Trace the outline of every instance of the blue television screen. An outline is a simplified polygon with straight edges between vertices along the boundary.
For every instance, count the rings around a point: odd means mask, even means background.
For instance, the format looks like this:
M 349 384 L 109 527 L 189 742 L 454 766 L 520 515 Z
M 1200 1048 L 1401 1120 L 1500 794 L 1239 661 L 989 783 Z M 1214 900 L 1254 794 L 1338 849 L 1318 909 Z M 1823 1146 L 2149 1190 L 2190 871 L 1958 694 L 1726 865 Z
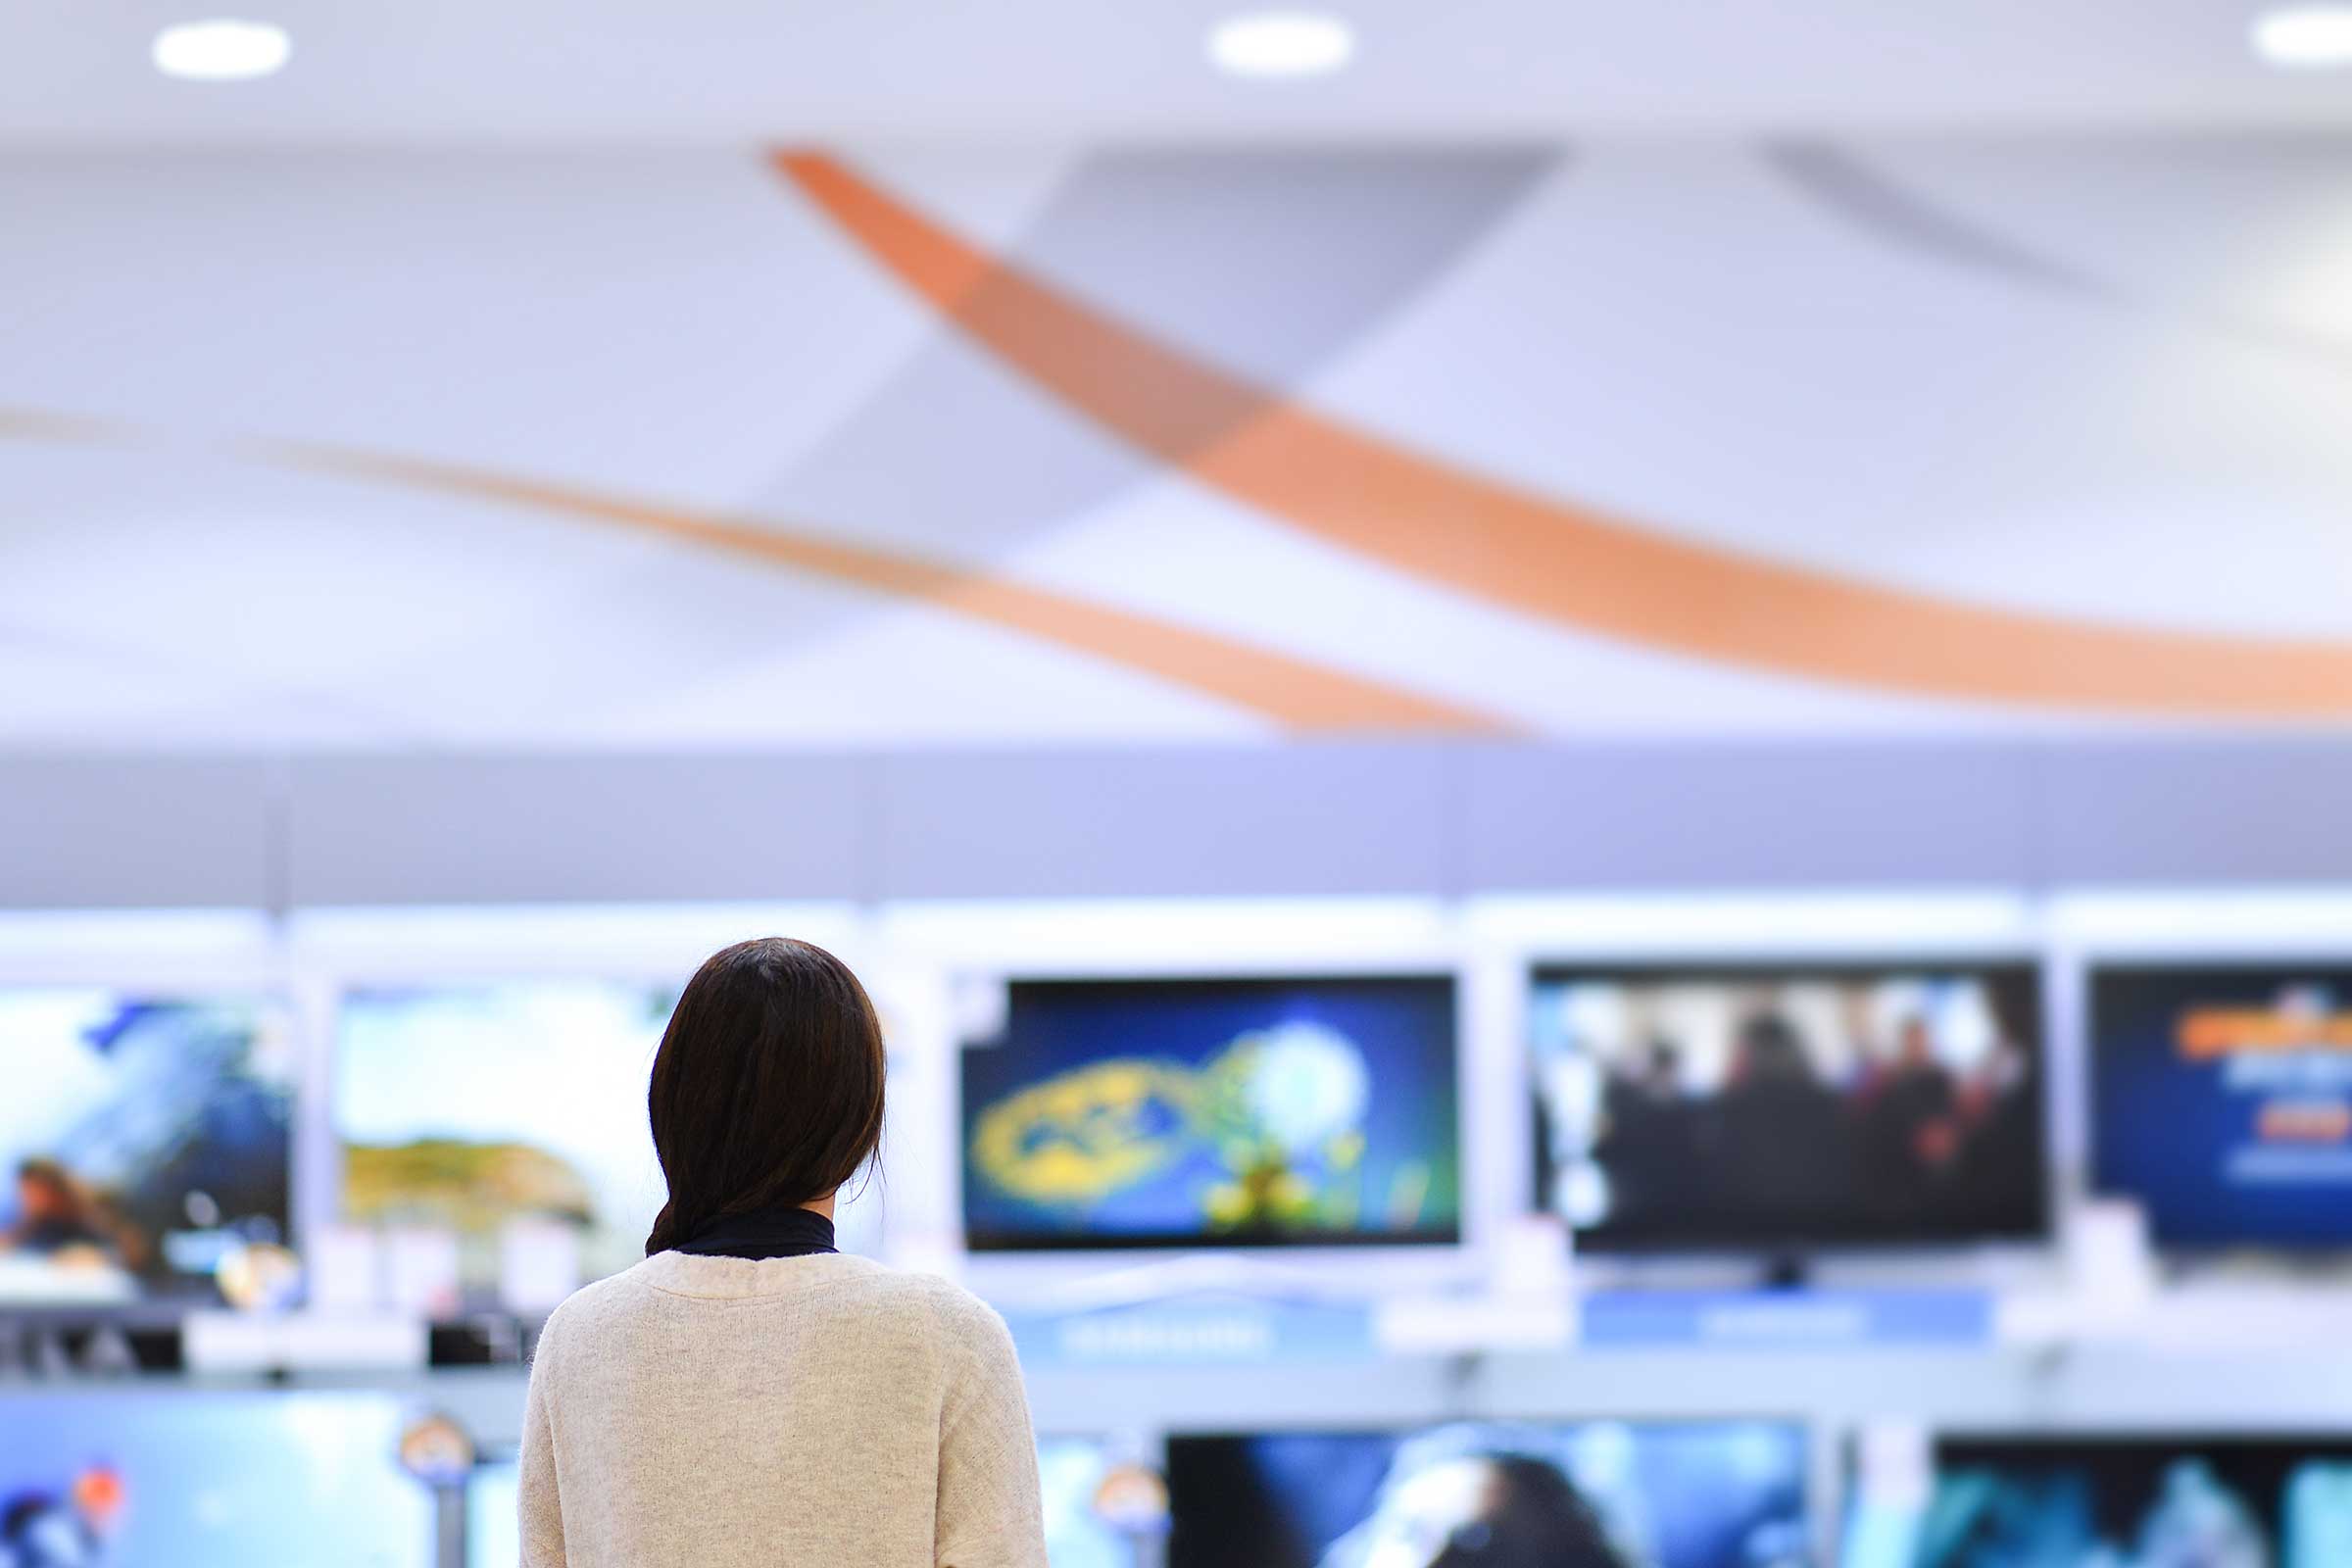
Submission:
M 2096 969 L 2091 985 L 2093 1163 L 2096 1189 L 2141 1201 L 2157 1241 L 2189 1249 L 2240 1245 L 2328 1249 L 2352 1245 L 2352 969 L 2259 967 L 2116 967 Z
M 1806 1434 L 1794 1424 L 1738 1420 L 1721 1423 L 1518 1425 L 1467 1423 L 1408 1434 L 1298 1433 L 1174 1438 L 1168 1444 L 1168 1473 L 1173 1514 L 1168 1568 L 1382 1568 L 1391 1563 L 1474 1562 L 1506 1568 L 1800 1568 L 1809 1561 Z
M 2028 964 L 1744 965 L 1541 971 L 1529 996 L 1538 1193 L 1592 1250 L 1688 1250 L 1740 1251 L 1953 1244 L 2038 1237 L 2046 1228 L 2047 1194 L 2039 976 Z
M 10 1568 L 248 1568 L 258 1564 L 333 1563 L 343 1568 L 426 1568 L 433 1562 L 434 1499 L 397 1462 L 405 1415 L 398 1399 L 364 1393 L 106 1391 L 0 1395 L 0 1563 Z
M 485 1458 L 472 1472 L 466 1493 L 466 1568 L 517 1568 L 521 1557 L 516 1462 L 510 1456 Z
M 1114 1464 L 1102 1442 L 1090 1438 L 1045 1437 L 1038 1442 L 1039 1468 L 1044 1496 L 1045 1535 L 1050 1568 L 1135 1568 L 1134 1542 L 1111 1526 L 1102 1512 L 1102 1492 Z
M 296 1059 L 285 1010 L 260 1000 L 128 995 L 101 989 L 42 988 L 0 991 L 0 1057 L 8 1064 L 8 1091 L 0 1096 L 0 1300 L 96 1305 L 179 1294 L 209 1295 L 222 1260 L 248 1245 L 288 1242 L 290 1136 Z
M 967 1244 L 975 1250 L 1229 1245 L 1332 1245 L 1457 1242 L 1460 1224 L 1454 986 L 1450 976 L 1363 978 L 1016 982 L 1010 986 L 1004 1033 L 962 1051 L 963 1196 Z
M 2122 1437 L 1940 1438 L 1910 1453 L 1903 1443 L 1865 1442 L 1845 1540 L 1844 1568 L 2338 1568 L 2352 1561 L 2352 1441 L 2134 1435 Z

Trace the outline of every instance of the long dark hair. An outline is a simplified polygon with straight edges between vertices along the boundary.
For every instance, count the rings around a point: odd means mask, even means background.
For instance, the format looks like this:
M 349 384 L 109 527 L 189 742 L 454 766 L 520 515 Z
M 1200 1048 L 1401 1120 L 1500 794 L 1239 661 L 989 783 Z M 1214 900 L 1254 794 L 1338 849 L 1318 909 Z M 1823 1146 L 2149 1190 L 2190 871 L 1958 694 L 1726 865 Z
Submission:
M 878 1017 L 861 984 L 841 960 L 813 944 L 767 937 L 731 946 L 709 957 L 688 984 L 674 1010 L 653 1064 L 648 1101 L 653 1142 L 668 1187 L 668 1199 L 646 1241 L 647 1255 L 672 1249 L 721 1215 L 817 1200 L 849 1182 L 876 1152 L 883 1124 L 887 1058 Z

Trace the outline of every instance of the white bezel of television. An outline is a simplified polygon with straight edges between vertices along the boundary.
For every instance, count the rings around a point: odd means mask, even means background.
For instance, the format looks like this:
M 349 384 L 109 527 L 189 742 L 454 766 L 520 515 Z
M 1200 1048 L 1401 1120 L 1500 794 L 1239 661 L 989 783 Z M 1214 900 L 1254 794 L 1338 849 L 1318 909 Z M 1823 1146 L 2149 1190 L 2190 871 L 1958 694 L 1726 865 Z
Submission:
M 1311 1224 L 1268 1244 L 1238 1225 L 1229 1240 L 1203 1228 L 1197 1241 L 1170 1234 L 1132 1244 L 1093 1237 L 1074 1247 L 1041 1229 L 1033 1247 L 1002 1234 L 991 1248 L 967 1246 L 964 1049 L 1002 1033 L 1012 987 L 1203 986 L 1326 979 L 1348 983 L 1428 977 L 1453 987 L 1447 1086 L 1456 1102 L 1452 1138 L 1457 1152 L 1479 1107 L 1507 1103 L 1515 1091 L 1480 1078 L 1469 1048 L 1474 1005 L 1451 914 L 1433 900 L 1158 900 L 893 906 L 880 921 L 883 941 L 931 990 L 910 1015 L 924 1032 L 918 1102 L 899 1102 L 910 1123 L 953 1129 L 943 1156 L 921 1163 L 893 1158 L 894 1216 L 941 1266 L 957 1268 L 973 1288 L 1007 1305 L 1072 1311 L 1188 1296 L 1368 1297 L 1435 1287 L 1476 1277 L 1491 1208 L 1478 1165 L 1456 1154 L 1452 1234 L 1440 1242 L 1387 1242 L 1372 1234 L 1318 1246 Z M 1301 1036 L 1285 1057 L 1343 1121 L 1356 1107 L 1347 1043 Z M 1345 1129 L 1299 1126 L 1293 1142 L 1307 1143 Z M 1194 1053 L 1205 1058 L 1236 1043 L 1218 1040 Z
M 302 1069 L 300 1042 L 259 931 L 235 917 L 67 918 L 39 944 L 18 944 L 0 931 L 0 1047 L 13 1078 L 0 1113 L 0 1310 L 164 1319 L 221 1301 L 278 1307 L 294 1304 L 300 1279 L 291 1250 L 298 1218 L 292 1170 L 295 1111 Z
M 2070 994 L 2045 959 L 2045 919 L 2034 900 L 2003 892 L 1810 892 L 1489 898 L 1471 901 L 1466 918 L 1483 953 L 1516 955 L 1521 967 L 1506 1016 L 1524 1063 L 1526 1104 L 1547 1089 L 1537 1054 L 1539 990 L 1570 974 L 1605 979 L 1723 976 L 1768 981 L 1776 971 L 1793 976 L 1881 971 L 1888 981 L 1987 966 L 2034 971 L 2039 983 L 2026 1049 L 2037 1051 L 2038 1127 L 2046 1175 L 2038 1223 L 2012 1236 L 1921 1237 L 1921 1245 L 1856 1245 L 1851 1237 L 1789 1234 L 1735 1244 L 1728 1238 L 1627 1249 L 1576 1248 L 1576 1275 L 1581 1289 L 1644 1288 L 1744 1289 L 1756 1283 L 1758 1264 L 1802 1263 L 1812 1283 L 1833 1287 L 1964 1287 L 2002 1291 L 2052 1285 L 2059 1260 L 2048 1234 L 2080 1179 L 2064 1136 L 2080 1055 L 2066 1013 Z M 1524 1111 L 1519 1182 L 1533 1208 L 1557 1214 L 1556 1194 L 1540 1191 L 1536 1118 Z

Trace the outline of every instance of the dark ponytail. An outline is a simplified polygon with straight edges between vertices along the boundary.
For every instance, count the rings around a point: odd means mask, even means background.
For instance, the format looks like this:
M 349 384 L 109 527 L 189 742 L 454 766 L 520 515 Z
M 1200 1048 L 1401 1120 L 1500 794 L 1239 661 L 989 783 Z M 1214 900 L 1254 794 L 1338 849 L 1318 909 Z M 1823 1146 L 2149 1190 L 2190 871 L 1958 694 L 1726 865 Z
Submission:
M 674 1249 L 687 1238 L 680 1230 L 673 1216 L 673 1205 L 666 1200 L 656 1218 L 645 1245 L 646 1253 L 649 1257 L 659 1252 Z
M 685 989 L 667 1026 L 652 1069 L 647 1101 L 654 1144 L 669 1194 L 646 1241 L 647 1255 L 673 1249 L 720 1216 L 765 1207 L 798 1205 L 826 1197 L 850 1181 L 876 1152 L 883 1124 L 886 1058 L 879 1020 L 863 988 L 844 963 L 820 948 L 789 939 L 771 938 L 737 944 L 708 958 Z

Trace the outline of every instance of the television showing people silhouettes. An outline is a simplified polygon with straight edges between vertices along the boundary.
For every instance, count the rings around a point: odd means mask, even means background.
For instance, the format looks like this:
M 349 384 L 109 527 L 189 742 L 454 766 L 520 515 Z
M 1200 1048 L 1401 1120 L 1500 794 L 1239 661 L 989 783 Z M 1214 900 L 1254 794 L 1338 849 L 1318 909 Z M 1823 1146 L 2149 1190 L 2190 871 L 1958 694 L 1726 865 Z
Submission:
M 1020 981 L 1010 983 L 1001 1033 L 967 1042 L 961 1055 L 964 1215 L 967 1245 L 975 1250 L 1070 1248 L 1445 1244 L 1460 1239 L 1455 987 L 1451 976 L 1367 977 Z
M 0 1568 L 252 1568 L 258 1564 L 332 1563 L 341 1568 L 427 1568 L 434 1563 L 434 1498 L 398 1462 L 405 1413 L 400 1398 L 376 1393 L 108 1388 L 0 1393 Z
M 297 1064 L 288 1011 L 270 1000 L 56 987 L 0 990 L 0 1060 L 7 1064 L 9 1087 L 0 1097 L 0 1301 L 92 1307 L 126 1305 L 154 1298 L 218 1298 L 221 1284 L 291 1273 L 250 1264 L 265 1253 L 288 1257 L 291 1130 Z
M 1170 1438 L 1167 1452 L 1172 1516 L 1167 1568 L 1385 1568 L 1391 1564 L 1476 1563 L 1491 1568 L 1804 1568 L 1813 1561 L 1807 1507 L 1808 1439 L 1795 1423 L 1739 1420 L 1716 1422 L 1522 1424 L 1467 1421 L 1409 1432 L 1285 1432 Z
M 2352 968 L 2324 966 L 2101 964 L 2089 984 L 2093 1185 L 2103 1195 L 2137 1200 L 2158 1243 L 2185 1250 L 2352 1248 Z
M 2102 1434 L 2097 1435 L 1936 1436 L 1900 1430 L 1867 1432 L 1858 1445 L 1842 1555 L 1843 1568 L 2339 1568 L 2352 1561 L 2352 1436 Z
M 1816 1248 L 1942 1245 L 2035 1238 L 2047 1230 L 2047 1194 L 2040 984 L 2027 963 L 1546 969 L 1537 975 L 1529 1002 L 1538 1193 L 1589 1249 L 1801 1252 Z
M 599 1278 L 636 1263 L 665 1193 L 647 1122 L 646 1097 L 652 1062 L 677 996 L 675 986 L 588 979 L 359 989 L 339 1002 L 331 1114 L 340 1152 L 340 1218 L 355 1227 L 438 1229 L 459 1239 L 462 1289 L 468 1299 L 494 1296 L 500 1284 L 501 1238 L 518 1224 L 559 1226 L 573 1233 L 582 1277 Z

